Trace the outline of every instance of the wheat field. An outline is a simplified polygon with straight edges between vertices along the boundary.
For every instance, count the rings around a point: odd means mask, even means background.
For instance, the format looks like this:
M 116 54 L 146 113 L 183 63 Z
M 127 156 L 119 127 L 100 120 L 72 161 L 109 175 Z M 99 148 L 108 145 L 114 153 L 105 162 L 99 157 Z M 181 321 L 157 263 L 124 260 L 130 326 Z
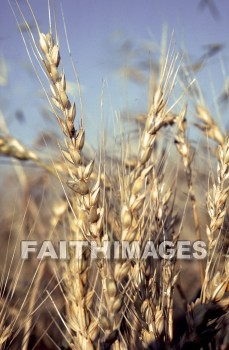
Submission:
M 47 125 L 51 122 L 51 129 L 37 137 L 36 146 L 30 147 L 9 132 L 6 119 L 1 111 L 0 158 L 10 160 L 9 169 L 3 173 L 1 181 L 1 218 L 0 349 L 34 349 L 111 350 L 158 349 L 216 349 L 225 350 L 229 348 L 229 274 L 228 245 L 229 139 L 225 122 L 220 123 L 208 108 L 194 73 L 177 51 L 173 34 L 163 37 L 157 70 L 152 67 L 149 82 L 149 104 L 146 100 L 147 113 L 137 113 L 130 118 L 117 113 L 113 130 L 105 131 L 102 117 L 99 125 L 100 135 L 97 149 L 91 146 L 88 138 L 80 83 L 76 66 L 72 60 L 72 73 L 75 78 L 77 89 L 75 99 L 68 91 L 68 78 L 65 73 L 54 6 L 49 2 L 46 31 L 41 26 L 30 2 L 26 0 L 27 9 L 26 14 L 20 2 L 9 2 L 21 35 L 21 41 L 45 97 Z M 192 253 L 191 258 L 180 257 L 181 241 L 192 244 L 203 242 L 206 252 L 204 259 Z M 85 242 L 78 256 L 74 243 Z M 30 250 L 22 256 L 22 247 L 26 247 L 25 242 L 30 242 Z M 105 255 L 107 245 L 116 255 Z M 67 255 L 60 256 L 61 247 L 67 247 Z M 28 14 L 33 21 L 35 30 L 30 29 Z M 181 78 L 184 72 L 189 79 L 185 83 Z M 123 258 L 123 243 L 128 256 Z M 161 248 L 166 250 L 155 258 Z M 173 246 L 172 255 L 166 251 Z M 52 242 L 44 247 L 43 242 Z M 164 242 L 170 242 L 166 249 Z

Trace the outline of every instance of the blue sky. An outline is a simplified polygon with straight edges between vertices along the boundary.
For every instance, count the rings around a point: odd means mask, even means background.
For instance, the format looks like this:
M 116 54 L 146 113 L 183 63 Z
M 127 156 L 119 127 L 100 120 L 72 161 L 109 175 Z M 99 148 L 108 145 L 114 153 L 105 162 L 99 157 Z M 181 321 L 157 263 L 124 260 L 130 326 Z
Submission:
M 179 52 L 186 49 L 194 63 L 204 52 L 204 45 L 217 43 L 224 44 L 224 48 L 220 53 L 209 60 L 207 67 L 197 75 L 207 101 L 214 109 L 213 101 L 223 85 L 224 78 L 228 77 L 229 66 L 228 62 L 229 26 L 229 0 L 212 1 L 217 7 L 216 15 L 207 4 L 201 9 L 199 0 L 188 1 L 180 0 L 64 0 L 63 6 L 72 53 L 83 91 L 83 101 L 89 139 L 94 143 L 98 135 L 99 124 L 101 112 L 101 93 L 104 88 L 104 114 L 106 126 L 112 122 L 112 114 L 127 109 L 138 112 L 147 110 L 148 85 L 147 76 L 144 84 L 127 83 L 120 73 L 122 66 L 130 66 L 157 59 L 156 52 L 160 46 L 163 29 L 166 25 L 170 34 L 173 30 L 177 49 Z M 8 72 L 6 85 L 1 84 L 0 89 L 1 108 L 9 122 L 11 131 L 17 138 L 27 137 L 29 143 L 39 131 L 46 130 L 46 121 L 40 117 L 44 102 L 41 98 L 41 88 L 34 75 L 30 73 L 31 67 L 13 15 L 7 0 L 1 0 L 0 25 L 0 58 L 6 62 Z M 47 0 L 31 0 L 31 4 L 34 10 L 42 31 L 48 31 Z M 60 35 L 61 53 L 68 81 L 74 82 L 74 78 L 70 67 L 64 35 Z M 61 33 L 63 28 L 60 7 L 60 1 L 56 0 L 57 25 Z M 14 116 L 17 111 L 23 111 L 27 123 L 20 125 Z M 18 1 L 31 24 L 32 20 L 24 0 Z

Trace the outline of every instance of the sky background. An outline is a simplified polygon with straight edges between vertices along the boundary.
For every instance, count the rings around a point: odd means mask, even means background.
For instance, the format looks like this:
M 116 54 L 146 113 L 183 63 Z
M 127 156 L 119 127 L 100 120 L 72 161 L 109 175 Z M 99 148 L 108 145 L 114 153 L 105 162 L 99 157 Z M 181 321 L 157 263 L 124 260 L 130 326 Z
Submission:
M 83 103 L 86 120 L 87 140 L 95 145 L 98 138 L 101 112 L 101 95 L 103 95 L 103 108 L 105 123 L 108 130 L 116 114 L 125 110 L 137 113 L 148 110 L 149 77 L 147 67 L 150 63 L 158 60 L 163 29 L 167 28 L 169 38 L 173 30 L 177 51 L 181 53 L 187 50 L 192 63 L 196 63 L 201 56 L 206 52 L 206 45 L 213 44 L 223 44 L 223 48 L 220 52 L 209 59 L 206 67 L 196 74 L 206 101 L 213 113 L 223 116 L 226 126 L 227 122 L 228 107 L 217 110 L 215 103 L 224 86 L 225 79 L 229 77 L 229 57 L 228 53 L 229 35 L 229 0 L 195 0 L 189 1 L 177 0 L 66 0 L 63 3 L 64 12 L 72 54 L 80 80 L 83 94 Z M 12 134 L 29 145 L 39 132 L 44 131 L 51 127 L 51 121 L 42 117 L 44 108 L 48 108 L 48 104 L 44 98 L 41 87 L 34 74 L 19 32 L 14 16 L 7 0 L 0 0 L 0 97 L 1 111 L 6 119 Z M 55 0 L 58 33 L 60 34 L 61 55 L 67 79 L 71 88 L 70 93 L 75 96 L 78 103 L 75 80 L 71 68 L 65 40 L 59 0 Z M 48 13 L 46 0 L 30 0 L 42 32 L 48 32 Z M 135 80 L 125 78 L 123 67 L 132 67 L 139 72 Z M 32 17 L 24 0 L 20 0 L 19 3 L 33 29 Z M 22 23 L 14 1 L 10 1 L 17 13 L 18 21 Z

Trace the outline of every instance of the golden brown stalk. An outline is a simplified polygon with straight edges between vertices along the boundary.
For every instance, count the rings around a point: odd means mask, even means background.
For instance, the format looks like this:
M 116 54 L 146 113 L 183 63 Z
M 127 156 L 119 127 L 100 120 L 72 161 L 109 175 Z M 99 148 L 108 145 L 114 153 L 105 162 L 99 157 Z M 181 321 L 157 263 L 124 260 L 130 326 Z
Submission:
M 151 156 L 154 142 L 156 138 L 157 133 L 163 126 L 167 126 L 168 122 L 167 116 L 164 109 L 166 104 L 163 100 L 161 91 L 157 91 L 154 101 L 154 105 L 152 106 L 148 116 L 144 132 L 142 137 L 138 163 L 132 174 L 127 175 L 125 179 L 120 179 L 120 191 L 123 198 L 121 200 L 122 204 L 121 211 L 121 241 L 128 241 L 132 245 L 134 241 L 141 241 L 141 231 L 143 227 L 144 217 L 141 213 L 145 211 L 145 199 L 147 195 L 147 178 L 153 168 L 154 164 L 146 165 Z M 132 269 L 130 261 L 116 263 L 114 274 L 110 274 L 109 283 L 104 289 L 104 293 L 109 301 L 106 304 L 107 313 L 103 316 L 102 325 L 106 330 L 107 337 L 119 327 L 123 317 L 124 307 L 128 303 L 128 299 L 124 298 L 123 291 L 123 283 L 129 279 L 139 280 L 139 276 L 141 276 L 141 270 L 136 274 L 136 267 Z M 112 292 L 115 295 L 109 295 L 109 286 L 112 285 Z M 171 124 L 174 121 L 170 120 Z M 119 295 L 117 294 L 119 290 Z M 129 290 L 131 296 L 132 294 Z
M 167 82 L 171 77 L 174 66 L 174 61 L 170 64 L 168 70 L 168 76 L 163 78 L 159 87 L 154 96 L 153 102 L 149 112 L 140 142 L 140 146 L 139 155 L 136 166 L 132 172 L 123 177 L 120 176 L 121 212 L 121 241 L 129 241 L 131 248 L 135 241 L 146 240 L 142 235 L 144 228 L 145 215 L 143 214 L 148 205 L 146 202 L 148 188 L 147 179 L 150 173 L 153 173 L 154 163 L 151 158 L 156 137 L 158 133 L 162 128 L 174 123 L 174 115 L 167 112 L 167 105 L 170 92 L 173 86 L 173 82 Z M 128 298 L 128 294 L 132 296 L 131 284 L 127 283 L 132 280 L 138 289 L 142 282 L 141 280 L 144 275 L 141 266 L 140 270 L 138 263 L 131 263 L 130 261 L 120 262 L 115 264 L 114 273 L 108 272 L 108 283 L 113 286 L 111 291 L 115 294 L 110 296 L 108 284 L 104 288 L 104 294 L 109 300 L 106 304 L 106 313 L 103 317 L 103 326 L 106 330 L 106 338 L 119 328 L 121 322 L 125 311 L 125 305 L 133 301 Z M 125 288 L 127 285 L 127 291 Z
M 144 296 L 141 308 L 142 314 L 147 326 L 142 327 L 142 338 L 146 347 L 154 342 L 160 344 L 160 341 L 164 341 L 167 343 L 171 343 L 173 339 L 173 293 L 178 274 L 175 274 L 174 268 L 175 269 L 176 258 L 175 256 L 168 260 L 163 259 L 155 265 L 151 260 L 146 268 L 145 281 L 141 286 L 144 292 Z M 149 236 L 145 238 L 147 239 L 153 240 L 155 244 L 161 243 L 164 241 L 172 241 L 175 249 L 179 234 L 174 233 L 174 226 L 173 207 L 169 208 L 169 201 L 171 197 L 172 191 L 164 188 L 163 176 L 156 176 L 153 173 L 153 178 L 151 190 L 151 205 L 150 216 L 152 219 L 152 223 L 146 231 L 149 232 Z
M 186 138 L 185 131 L 186 133 L 186 121 L 187 105 L 183 109 L 177 118 L 178 130 L 178 134 L 175 140 L 176 147 L 181 155 L 183 160 L 183 164 L 186 176 L 187 183 L 189 191 L 189 196 L 191 201 L 195 228 L 196 238 L 198 241 L 201 240 L 200 227 L 199 223 L 199 219 L 197 207 L 197 202 L 193 186 L 193 181 L 192 166 L 191 166 L 193 159 L 194 154 L 192 152 L 189 144 Z M 201 283 L 203 283 L 204 277 L 204 269 L 202 260 L 199 260 L 199 267 L 200 277 Z
M 228 271 L 222 274 L 217 273 L 214 277 L 215 265 L 214 257 L 222 239 L 221 232 L 227 210 L 227 202 L 229 190 L 228 184 L 229 174 L 229 137 L 226 137 L 223 143 L 218 148 L 217 180 L 212 189 L 208 193 L 207 203 L 208 213 L 210 217 L 210 223 L 207 227 L 208 247 L 208 255 L 206 268 L 204 282 L 202 287 L 201 300 L 204 302 L 216 296 L 220 292 L 221 297 L 223 296 L 228 284 Z M 217 279 L 218 283 L 213 279 Z
M 64 158 L 70 163 L 69 172 L 70 178 L 67 182 L 75 195 L 73 207 L 75 219 L 71 219 L 71 226 L 75 228 L 72 233 L 72 238 L 77 241 L 85 239 L 95 239 L 99 241 L 101 236 L 103 219 L 103 209 L 99 208 L 100 174 L 94 187 L 90 190 L 89 180 L 93 170 L 94 163 L 92 160 L 87 166 L 83 166 L 82 151 L 84 145 L 85 133 L 82 121 L 80 129 L 76 132 L 74 124 L 76 113 L 75 103 L 70 102 L 66 92 L 66 82 L 64 73 L 59 72 L 60 57 L 58 44 L 54 40 L 51 33 L 44 34 L 39 31 L 40 45 L 42 52 L 41 56 L 45 68 L 46 74 L 50 82 L 50 88 L 52 92 L 52 99 L 57 111 L 56 116 L 64 134 L 67 138 L 66 145 L 66 150 L 62 151 Z M 96 320 L 91 319 L 90 308 L 94 293 L 88 289 L 88 279 L 90 268 L 88 261 L 88 253 L 86 250 L 81 257 L 77 257 L 70 251 L 70 262 L 67 267 L 65 276 L 67 299 L 68 303 L 67 308 L 68 325 L 73 332 L 73 349 L 94 349 L 94 343 L 97 337 L 99 330 L 98 325 Z M 73 224 L 76 219 L 77 225 Z
M 167 77 L 162 77 L 161 83 L 160 87 L 156 90 L 151 108 L 147 118 L 141 141 L 141 147 L 139 161 L 134 171 L 134 185 L 140 193 L 143 192 L 145 199 L 147 195 L 147 182 L 141 182 L 141 189 L 139 185 L 141 177 L 140 170 L 145 167 L 148 161 L 151 165 L 149 168 L 152 175 L 149 182 L 150 198 L 151 204 L 149 208 L 151 223 L 149 227 L 142 225 L 142 231 L 145 237 L 141 237 L 143 245 L 149 240 L 153 238 L 154 242 L 160 240 L 173 239 L 169 220 L 173 221 L 168 209 L 168 203 L 172 192 L 168 190 L 163 190 L 164 185 L 162 181 L 163 177 L 156 173 L 155 166 L 161 167 L 151 157 L 154 144 L 159 131 L 164 127 L 174 124 L 176 116 L 167 109 L 169 94 L 173 87 L 172 79 L 170 75 L 174 68 L 174 62 L 170 64 L 167 62 L 169 73 Z M 145 294 L 141 309 L 142 314 L 148 326 L 142 326 L 142 338 L 144 346 L 148 346 L 154 341 L 160 338 L 160 336 L 165 328 L 167 331 L 167 341 L 172 341 L 172 327 L 171 323 L 172 317 L 172 303 L 173 285 L 172 283 L 174 264 L 162 264 L 162 275 L 160 279 L 160 293 L 159 300 L 155 301 L 155 279 L 156 275 L 152 273 L 154 268 L 146 263 L 146 266 L 142 265 L 137 279 L 140 281 L 137 288 L 142 287 Z M 172 81 L 167 84 L 167 79 Z M 163 85 L 163 79 L 165 79 L 165 85 Z M 176 240 L 174 236 L 174 244 Z
M 31 329 L 32 327 L 33 319 L 32 315 L 34 308 L 35 303 L 38 295 L 39 289 L 39 287 L 43 273 L 44 273 L 45 263 L 42 263 L 39 268 L 38 272 L 35 278 L 34 285 L 33 285 L 29 301 L 27 317 L 25 321 L 24 331 L 24 335 L 23 340 L 21 347 L 22 350 L 27 350 L 28 348 L 30 336 Z

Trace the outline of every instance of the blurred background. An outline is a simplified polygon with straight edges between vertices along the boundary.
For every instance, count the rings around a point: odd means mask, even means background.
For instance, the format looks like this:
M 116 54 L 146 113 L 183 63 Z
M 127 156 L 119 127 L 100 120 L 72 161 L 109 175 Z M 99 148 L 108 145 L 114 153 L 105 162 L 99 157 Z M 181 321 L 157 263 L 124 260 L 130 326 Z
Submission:
M 81 86 L 88 141 L 96 147 L 98 143 L 101 115 L 103 115 L 106 129 L 112 128 L 116 113 L 121 113 L 125 116 L 145 112 L 148 108 L 151 79 L 150 72 L 156 72 L 159 64 L 163 34 L 167 34 L 168 44 L 173 33 L 176 52 L 180 52 L 180 58 L 184 67 L 188 67 L 188 73 L 182 70 L 180 77 L 186 87 L 196 77 L 204 99 L 219 122 L 225 126 L 227 113 L 229 57 L 228 53 L 229 33 L 229 1 L 197 0 L 191 1 L 175 0 L 171 1 L 159 0 L 144 0 L 140 1 L 120 0 L 113 1 L 65 0 L 62 4 L 72 55 L 80 81 Z M 37 135 L 52 126 L 52 119 L 46 117 L 50 114 L 47 101 L 29 60 L 13 13 L 7 0 L 1 0 L 0 25 L 0 95 L 1 111 L 12 134 L 30 145 Z M 65 35 L 60 1 L 55 1 L 55 7 L 62 62 L 67 77 L 69 93 L 78 101 L 77 85 L 70 62 Z M 48 0 L 30 1 L 42 32 L 48 32 Z M 18 0 L 32 31 L 36 36 L 36 27 L 25 0 Z M 20 28 L 26 37 L 27 31 L 14 0 L 10 1 L 16 13 Z

